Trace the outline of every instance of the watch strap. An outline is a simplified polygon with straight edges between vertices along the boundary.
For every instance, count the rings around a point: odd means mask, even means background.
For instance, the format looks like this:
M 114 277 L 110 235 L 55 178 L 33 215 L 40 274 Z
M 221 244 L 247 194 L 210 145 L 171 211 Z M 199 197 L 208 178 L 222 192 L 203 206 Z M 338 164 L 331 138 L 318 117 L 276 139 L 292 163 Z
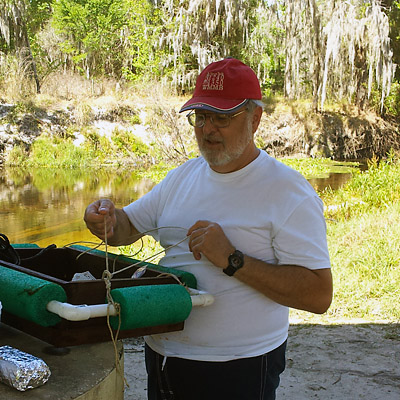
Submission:
M 244 256 L 242 252 L 238 250 L 235 250 L 228 258 L 228 266 L 222 270 L 224 273 L 229 276 L 233 276 L 237 271 L 239 269 L 243 267 L 244 261 Z

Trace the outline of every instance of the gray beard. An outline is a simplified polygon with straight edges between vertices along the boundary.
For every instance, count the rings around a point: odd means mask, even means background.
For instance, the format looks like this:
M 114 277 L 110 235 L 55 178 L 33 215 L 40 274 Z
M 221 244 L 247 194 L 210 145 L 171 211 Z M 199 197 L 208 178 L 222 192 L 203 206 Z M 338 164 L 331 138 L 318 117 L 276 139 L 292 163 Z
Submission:
M 201 142 L 198 141 L 198 145 L 200 152 L 204 158 L 210 166 L 223 166 L 239 158 L 243 153 L 248 144 L 253 140 L 251 119 L 249 119 L 247 126 L 247 130 L 244 134 L 242 138 L 237 142 L 235 146 L 229 149 L 226 148 L 225 142 L 221 139 L 221 143 L 223 146 L 223 150 L 211 150 L 207 148 L 203 145 L 203 141 L 213 137 L 213 135 L 203 137 Z

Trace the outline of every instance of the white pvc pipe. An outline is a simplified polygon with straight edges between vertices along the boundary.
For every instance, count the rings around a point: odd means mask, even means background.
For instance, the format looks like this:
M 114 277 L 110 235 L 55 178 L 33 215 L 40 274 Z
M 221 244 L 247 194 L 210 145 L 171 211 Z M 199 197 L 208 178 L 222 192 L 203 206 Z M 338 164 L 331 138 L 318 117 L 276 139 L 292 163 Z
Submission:
M 108 315 L 112 316 L 116 316 L 117 312 L 115 308 L 112 304 L 86 305 L 74 305 L 53 300 L 47 304 L 47 310 L 58 315 L 62 318 L 71 321 L 82 321 L 97 317 L 104 317 Z M 188 288 L 191 295 L 192 306 L 206 306 L 211 305 L 214 301 L 214 297 L 208 293 L 194 289 Z
M 206 292 L 202 291 L 196 289 L 188 288 L 190 295 L 191 293 L 192 306 L 208 306 L 214 303 L 214 296 Z
M 94 305 L 73 305 L 68 303 L 64 303 L 53 300 L 47 304 L 47 310 L 58 315 L 63 318 L 70 321 L 82 321 L 90 319 L 90 318 L 107 316 L 107 308 L 110 316 L 116 316 L 117 313 L 113 305 L 104 304 Z
M 90 318 L 101 317 L 105 317 L 107 314 L 107 309 L 109 306 L 109 315 L 113 316 L 118 314 L 117 313 L 113 305 L 108 306 L 108 304 L 98 304 L 89 306 L 85 305 L 74 306 L 73 304 L 66 303 L 62 303 L 55 300 L 51 300 L 47 305 L 47 310 L 69 321 L 84 321 Z

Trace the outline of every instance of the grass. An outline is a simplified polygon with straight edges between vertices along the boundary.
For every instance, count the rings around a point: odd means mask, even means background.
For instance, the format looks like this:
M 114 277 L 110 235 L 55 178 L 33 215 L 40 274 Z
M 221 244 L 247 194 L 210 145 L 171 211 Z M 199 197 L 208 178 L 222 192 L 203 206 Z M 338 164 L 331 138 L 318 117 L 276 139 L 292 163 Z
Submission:
M 358 170 L 354 167 L 358 167 L 359 163 L 355 162 L 340 162 L 325 158 L 284 158 L 279 160 L 301 173 L 301 174 L 307 178 L 320 177 L 318 178 L 328 177 L 332 173 L 352 173 Z
M 335 283 L 335 298 L 329 314 L 338 318 L 366 318 L 370 320 L 379 319 L 400 321 L 400 311 L 397 306 L 400 295 L 400 203 L 390 208 L 376 209 L 362 215 L 358 215 L 346 221 L 328 222 L 328 239 Z
M 301 311 L 291 310 L 292 318 L 303 320 L 328 322 L 352 320 L 400 322 L 400 311 L 398 307 L 398 301 L 400 294 L 400 204 L 396 204 L 389 209 L 375 209 L 368 213 L 353 217 L 348 220 L 334 221 L 328 221 L 328 243 L 331 260 L 334 283 L 334 297 L 331 307 L 325 315 L 317 316 Z
M 145 236 L 142 240 L 127 246 L 123 246 L 119 248 L 121 254 L 127 255 L 135 259 L 146 261 L 150 263 L 157 264 L 164 255 L 162 247 L 150 236 Z
M 342 220 L 347 220 L 353 216 L 368 213 L 373 209 L 389 208 L 400 202 L 400 183 L 399 160 L 394 153 L 390 153 L 387 159 L 380 162 L 376 160 L 371 160 L 367 171 L 355 174 L 348 184 L 336 191 L 326 191 L 322 196 L 327 207 L 327 217 Z
M 329 191 L 321 194 L 326 206 L 328 244 L 334 281 L 334 297 L 331 307 L 324 316 L 316 316 L 296 310 L 291 311 L 292 318 L 310 321 L 324 321 L 328 322 L 350 320 L 381 321 L 400 322 L 398 303 L 400 294 L 400 162 L 393 154 L 389 154 L 388 160 L 379 162 L 372 161 L 367 171 L 357 174 L 344 186 L 335 192 Z

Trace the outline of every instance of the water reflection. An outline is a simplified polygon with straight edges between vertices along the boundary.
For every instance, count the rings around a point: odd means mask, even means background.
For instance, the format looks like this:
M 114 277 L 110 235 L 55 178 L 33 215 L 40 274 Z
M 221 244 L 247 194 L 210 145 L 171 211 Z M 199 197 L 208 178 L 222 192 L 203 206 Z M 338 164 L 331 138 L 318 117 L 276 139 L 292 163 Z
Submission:
M 13 168 L 0 169 L 0 233 L 6 234 L 12 243 L 36 243 L 42 247 L 54 243 L 59 247 L 77 241 L 99 241 L 88 232 L 83 221 L 83 214 L 86 207 L 90 202 L 102 197 L 112 198 L 117 206 L 122 206 L 138 198 L 151 189 L 154 184 L 150 181 L 138 178 L 134 172 L 114 172 L 107 170 L 85 171 L 55 169 L 36 169 L 29 172 L 25 170 Z
M 329 187 L 333 190 L 336 190 L 343 186 L 351 177 L 353 175 L 350 173 L 332 173 L 325 177 L 309 178 L 308 181 L 313 186 L 315 190 L 319 191 L 323 191 L 325 189 Z
M 83 219 L 84 210 L 89 203 L 99 198 L 111 198 L 117 206 L 121 207 L 140 197 L 150 190 L 154 185 L 150 180 L 138 178 L 135 172 L 102 170 L 90 171 L 84 170 L 36 169 L 29 172 L 23 169 L 11 168 L 0 169 L 0 233 L 7 235 L 11 243 L 35 243 L 42 247 L 53 243 L 60 247 L 75 242 L 91 241 L 100 242 L 86 228 Z M 351 173 L 331 173 L 329 177 L 308 179 L 316 190 L 322 190 L 328 186 L 335 190 L 341 186 L 351 177 Z

